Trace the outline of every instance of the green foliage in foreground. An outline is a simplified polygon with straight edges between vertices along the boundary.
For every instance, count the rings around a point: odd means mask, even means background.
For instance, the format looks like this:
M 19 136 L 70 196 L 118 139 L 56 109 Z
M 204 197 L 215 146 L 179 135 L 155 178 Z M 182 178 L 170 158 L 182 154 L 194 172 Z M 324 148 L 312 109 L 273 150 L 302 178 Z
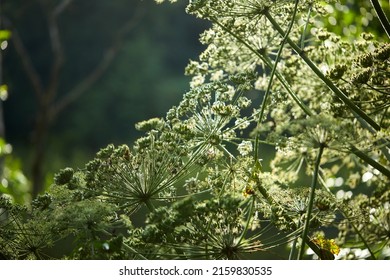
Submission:
M 4 197 L 0 197 L 0 254 L 5 259 L 40 259 L 57 258 L 80 259 L 225 259 L 258 258 L 300 259 L 313 257 L 324 259 L 389 258 L 390 218 L 390 157 L 389 78 L 390 44 L 381 42 L 368 33 L 347 41 L 325 29 L 322 20 L 327 18 L 328 11 L 322 1 L 214 1 L 199 0 L 190 2 L 186 11 L 213 23 L 212 27 L 201 35 L 201 42 L 208 46 L 197 61 L 190 61 L 185 73 L 193 76 L 191 87 L 178 106 L 173 107 L 163 119 L 156 118 L 136 124 L 137 129 L 145 131 L 145 136 L 137 140 L 133 147 L 109 145 L 81 170 L 64 169 L 56 175 L 50 191 L 34 200 L 30 208 L 16 205 Z M 274 147 L 271 161 L 264 160 L 270 147 Z

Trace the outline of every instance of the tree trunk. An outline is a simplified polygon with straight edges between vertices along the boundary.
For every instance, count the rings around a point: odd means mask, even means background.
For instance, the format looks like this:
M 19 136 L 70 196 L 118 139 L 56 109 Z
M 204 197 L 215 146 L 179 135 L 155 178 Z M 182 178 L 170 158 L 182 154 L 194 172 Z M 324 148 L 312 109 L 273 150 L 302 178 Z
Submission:
M 44 190 L 44 175 L 43 164 L 45 161 L 45 154 L 47 141 L 47 137 L 49 132 L 50 126 L 50 117 L 48 111 L 48 106 L 40 105 L 40 109 L 37 115 L 33 137 L 33 154 L 31 171 L 32 187 L 32 197 L 35 198 L 40 192 Z
M 115 58 L 126 36 L 139 22 L 144 13 L 144 9 L 140 9 L 141 5 L 137 5 L 134 15 L 127 21 L 122 26 L 113 37 L 112 43 L 103 55 L 102 59 L 91 72 L 82 79 L 68 92 L 64 94 L 59 99 L 58 94 L 62 66 L 65 60 L 58 22 L 60 16 L 74 0 L 62 0 L 54 9 L 46 6 L 45 2 L 41 2 L 43 9 L 47 15 L 50 43 L 53 59 L 48 83 L 45 85 L 42 78 L 34 65 L 30 54 L 24 45 L 16 29 L 12 30 L 12 39 L 15 48 L 21 60 L 24 69 L 32 85 L 38 106 L 32 138 L 33 144 L 33 151 L 31 171 L 32 189 L 32 197 L 35 198 L 40 192 L 44 190 L 44 167 L 46 147 L 48 140 L 49 131 L 50 127 L 55 120 L 64 110 L 70 104 L 74 102 L 90 88 L 104 74 Z M 1 122 L 2 120 L 0 115 L 0 138 L 1 136 Z

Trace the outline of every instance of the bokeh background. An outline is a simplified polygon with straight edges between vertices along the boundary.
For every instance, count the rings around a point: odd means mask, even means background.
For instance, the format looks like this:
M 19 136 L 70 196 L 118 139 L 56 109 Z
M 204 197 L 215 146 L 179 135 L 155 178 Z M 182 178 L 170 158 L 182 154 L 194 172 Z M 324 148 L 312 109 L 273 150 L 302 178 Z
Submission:
M 113 1 L 99 0 L 17 0 L 7 1 L 1 0 L 1 29 L 12 31 L 9 40 L 2 47 L 2 83 L 7 85 L 8 95 L 3 104 L 3 121 L 5 128 L 1 133 L 12 146 L 14 158 L 19 158 L 27 176 L 37 184 L 50 185 L 53 173 L 67 166 L 82 168 L 85 163 L 90 160 L 99 149 L 110 143 L 130 145 L 141 134 L 134 129 L 135 123 L 153 117 L 163 117 L 170 107 L 177 104 L 188 87 L 189 77 L 184 76 L 184 69 L 190 59 L 196 59 L 203 48 L 198 41 L 199 34 L 207 27 L 207 23 L 185 14 L 185 0 L 173 5 L 167 4 L 158 5 L 152 0 L 117 0 Z

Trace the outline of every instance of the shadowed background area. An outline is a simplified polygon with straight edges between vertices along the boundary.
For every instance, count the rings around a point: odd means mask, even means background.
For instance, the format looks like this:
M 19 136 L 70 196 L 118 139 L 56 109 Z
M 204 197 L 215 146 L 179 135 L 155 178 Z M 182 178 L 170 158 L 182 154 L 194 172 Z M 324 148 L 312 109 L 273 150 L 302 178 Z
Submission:
M 8 99 L 3 105 L 6 141 L 12 144 L 14 155 L 22 160 L 24 169 L 31 179 L 35 194 L 50 183 L 52 173 L 65 166 L 81 167 L 102 147 L 110 143 L 129 144 L 140 135 L 133 127 L 136 122 L 153 117 L 163 117 L 169 108 L 177 103 L 188 88 L 189 78 L 183 75 L 185 66 L 191 58 L 196 59 L 202 48 L 198 40 L 199 33 L 206 29 L 206 24 L 184 13 L 185 3 L 157 5 L 154 1 L 125 0 L 111 1 L 66 0 L 56 1 L 35 0 L 37 1 L 1 1 L 1 28 L 10 30 L 12 34 L 7 46 L 3 51 L 2 80 L 8 87 Z

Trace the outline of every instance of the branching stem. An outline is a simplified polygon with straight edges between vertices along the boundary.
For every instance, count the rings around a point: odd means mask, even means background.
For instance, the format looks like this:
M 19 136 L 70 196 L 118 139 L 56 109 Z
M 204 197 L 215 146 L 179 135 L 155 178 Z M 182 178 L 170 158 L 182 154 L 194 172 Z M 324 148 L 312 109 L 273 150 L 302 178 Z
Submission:
M 325 76 L 319 68 L 315 65 L 301 48 L 287 36 L 287 42 L 302 59 L 312 70 L 328 87 L 337 97 L 343 101 L 345 105 L 349 107 L 358 117 L 356 118 L 361 122 L 367 122 L 373 128 L 377 131 L 380 131 L 380 126 L 363 111 L 346 96 L 334 83 Z M 279 32 L 280 35 L 284 37 L 285 33 L 269 12 L 268 10 L 265 10 L 264 13 L 267 18 L 275 29 Z
M 260 113 L 258 119 L 257 126 L 259 126 L 264 116 L 264 113 L 267 101 L 270 94 L 274 76 L 276 72 L 276 69 L 282 53 L 285 44 L 294 23 L 297 10 L 297 5 L 298 7 L 299 0 L 295 0 L 295 4 L 293 14 L 290 23 L 281 43 L 274 63 L 271 71 L 267 88 L 261 105 Z M 254 156 L 256 162 L 258 159 L 259 136 L 257 133 L 255 140 L 255 151 Z

